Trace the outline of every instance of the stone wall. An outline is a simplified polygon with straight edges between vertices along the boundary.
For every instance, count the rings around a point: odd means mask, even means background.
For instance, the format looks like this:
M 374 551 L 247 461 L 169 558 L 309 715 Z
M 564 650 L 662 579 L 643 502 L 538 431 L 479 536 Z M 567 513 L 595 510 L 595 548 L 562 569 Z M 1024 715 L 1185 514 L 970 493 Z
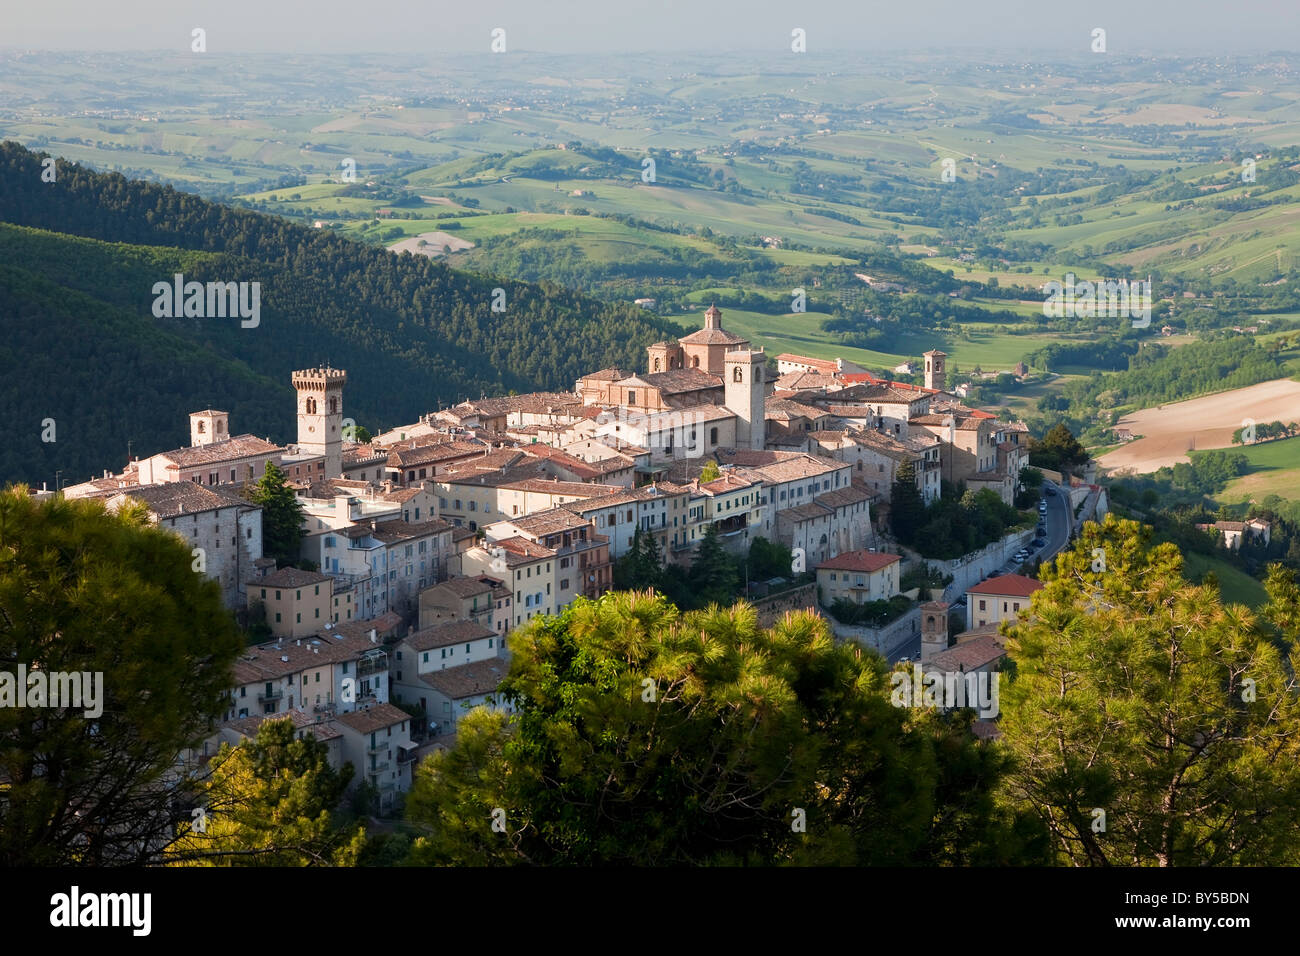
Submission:
M 992 571 L 1002 567 L 1020 548 L 1029 546 L 1035 535 L 1035 528 L 1012 533 L 980 550 L 950 561 L 930 560 L 930 564 L 953 576 L 953 581 L 946 589 L 942 599 L 951 603 L 965 594 L 968 588 L 980 582 Z
M 814 582 L 803 586 L 752 602 L 757 612 L 760 626 L 766 628 L 770 627 L 788 611 L 811 609 L 822 615 L 817 605 L 816 586 Z
M 836 637 L 842 640 L 853 640 L 868 648 L 875 650 L 888 658 L 900 647 L 920 634 L 920 607 L 914 607 L 883 628 L 871 628 L 860 626 L 844 625 L 831 618 L 832 627 Z

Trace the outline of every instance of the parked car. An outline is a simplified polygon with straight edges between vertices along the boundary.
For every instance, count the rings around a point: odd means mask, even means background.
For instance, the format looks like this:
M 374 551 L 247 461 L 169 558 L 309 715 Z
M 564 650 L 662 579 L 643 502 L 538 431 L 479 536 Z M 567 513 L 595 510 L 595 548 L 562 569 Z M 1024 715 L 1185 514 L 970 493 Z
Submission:
M 1048 495 L 1056 495 L 1056 490 L 1053 486 L 1047 485 L 1049 486 L 1045 486 L 1045 493 Z

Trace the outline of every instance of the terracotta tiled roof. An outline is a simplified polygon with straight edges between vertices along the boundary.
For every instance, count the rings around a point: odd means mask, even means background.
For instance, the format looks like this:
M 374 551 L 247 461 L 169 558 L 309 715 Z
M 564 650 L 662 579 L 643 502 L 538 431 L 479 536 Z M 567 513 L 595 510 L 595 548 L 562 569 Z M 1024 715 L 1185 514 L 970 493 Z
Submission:
M 376 522 L 372 534 L 377 540 L 387 544 L 448 532 L 454 527 L 445 520 L 436 518 L 428 521 L 418 522 L 409 522 L 398 519 Z
M 369 652 L 381 648 L 364 636 L 351 636 L 333 629 L 321 631 L 317 636 L 297 639 L 284 638 L 279 641 L 246 648 L 234 664 L 234 676 L 236 685 L 256 683 L 273 680 L 297 673 L 308 668 L 357 659 Z
M 536 512 L 529 515 L 505 519 L 503 523 L 507 523 L 528 534 L 537 535 L 546 535 L 568 531 L 574 531 L 585 528 L 591 529 L 590 521 L 579 517 L 567 509 L 557 507 Z
M 778 362 L 784 361 L 789 363 L 805 365 L 812 369 L 833 373 L 838 371 L 838 364 L 833 360 L 820 359 L 788 353 L 781 353 L 776 357 Z
M 283 448 L 249 434 L 245 434 L 223 441 L 201 446 L 181 448 L 161 453 L 160 457 L 166 458 L 181 467 L 189 467 L 217 463 L 279 452 L 285 452 Z
M 337 715 L 334 719 L 336 723 L 344 725 L 361 734 L 368 734 L 394 726 L 410 720 L 411 715 L 389 703 L 374 704 L 367 708 Z
M 665 394 L 671 394 L 719 387 L 722 383 L 721 378 L 702 369 L 694 368 L 685 368 L 647 374 L 638 377 L 646 384 L 657 388 Z
M 492 590 L 492 585 L 478 578 L 470 577 L 454 577 L 433 586 L 420 593 L 422 598 L 432 592 L 446 592 L 460 598 L 468 598 L 487 593 Z
M 459 620 L 441 623 L 413 633 L 402 639 L 400 643 L 408 645 L 412 650 L 418 652 L 497 636 L 496 632 L 475 622 Z
M 958 672 L 974 671 L 984 668 L 1005 656 L 1006 650 L 991 637 L 981 637 L 958 645 L 941 652 L 923 665 L 923 671 Z
M 620 381 L 625 379 L 634 374 L 632 371 L 616 367 L 610 367 L 582 376 L 582 381 Z M 661 345 L 674 345 L 676 344 L 668 341 L 663 343 L 655 343 Z
M 721 345 L 748 344 L 748 340 L 737 334 L 718 328 L 720 329 L 701 329 L 678 340 L 681 345 Z
M 254 508 L 259 507 L 251 502 L 235 499 L 190 481 L 182 481 L 120 489 L 121 495 L 144 502 L 151 512 L 162 518 L 169 518 L 181 515 L 235 507 Z
M 985 594 L 999 596 L 1028 597 L 1045 586 L 1041 581 L 1018 574 L 1007 574 L 988 579 L 967 589 L 967 593 Z
M 895 554 L 857 550 L 843 553 L 834 558 L 817 565 L 817 569 L 842 570 L 858 572 L 876 572 L 901 560 L 900 556 Z
M 488 659 L 419 675 L 420 680 L 454 700 L 471 697 L 495 691 L 509 670 L 506 663 L 499 659 Z
M 254 580 L 258 586 L 294 589 L 333 580 L 328 575 L 289 567 L 279 569 L 264 577 Z

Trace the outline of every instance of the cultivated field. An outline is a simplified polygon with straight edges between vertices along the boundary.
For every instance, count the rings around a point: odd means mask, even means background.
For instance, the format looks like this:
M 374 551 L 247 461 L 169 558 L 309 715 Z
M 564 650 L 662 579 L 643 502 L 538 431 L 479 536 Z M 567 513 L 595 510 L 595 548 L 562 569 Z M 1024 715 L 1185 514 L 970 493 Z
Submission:
M 1300 418 L 1300 382 L 1288 379 L 1277 379 L 1248 387 L 1155 408 L 1148 408 L 1124 417 L 1119 423 L 1143 437 L 1103 456 L 1098 463 L 1110 472 L 1129 471 L 1140 473 L 1152 472 L 1160 467 L 1188 461 L 1187 450 L 1231 447 L 1231 434 L 1249 418 L 1260 424 L 1280 420 L 1285 422 Z
M 1271 494 L 1290 499 L 1300 499 L 1300 437 L 1259 443 L 1241 449 L 1250 461 L 1251 469 L 1249 473 L 1230 482 L 1217 497 L 1220 502 L 1235 503 L 1246 501 L 1261 502 Z
M 405 239 L 390 246 L 390 250 L 399 253 L 405 251 L 435 257 L 443 254 L 445 248 L 455 252 L 465 249 L 473 248 L 473 243 L 445 232 L 421 232 L 417 237 Z

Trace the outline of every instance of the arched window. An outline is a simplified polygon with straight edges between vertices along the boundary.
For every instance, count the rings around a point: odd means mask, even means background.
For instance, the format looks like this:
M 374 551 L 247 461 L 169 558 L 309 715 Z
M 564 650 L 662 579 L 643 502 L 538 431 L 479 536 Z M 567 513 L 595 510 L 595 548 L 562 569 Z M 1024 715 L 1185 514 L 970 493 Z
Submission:
M 859 472 L 863 471 L 863 463 L 860 459 L 857 463 L 857 469 Z
M 698 355 L 692 357 L 692 368 L 699 368 L 699 359 Z
M 206 427 L 204 422 L 200 421 L 197 426 L 197 430 L 198 434 L 204 434 L 206 431 Z
M 741 367 L 736 367 L 733 372 L 733 381 L 739 383 L 743 383 L 743 373 Z
M 336 414 L 338 410 L 338 397 L 331 397 L 329 400 L 329 414 Z
M 661 370 L 661 361 L 658 357 L 654 361 L 654 371 L 657 372 Z

